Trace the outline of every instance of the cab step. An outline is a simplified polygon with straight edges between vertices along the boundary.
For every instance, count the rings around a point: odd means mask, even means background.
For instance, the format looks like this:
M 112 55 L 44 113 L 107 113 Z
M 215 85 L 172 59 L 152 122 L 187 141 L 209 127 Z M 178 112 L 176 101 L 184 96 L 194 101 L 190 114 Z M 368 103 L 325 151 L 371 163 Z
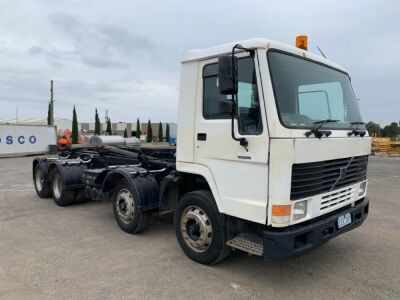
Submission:
M 262 256 L 263 254 L 263 246 L 262 239 L 255 235 L 251 234 L 247 234 L 243 233 L 245 234 L 240 234 L 236 236 L 232 239 L 228 241 L 227 242 L 226 244 L 232 248 L 241 250 L 253 255 Z

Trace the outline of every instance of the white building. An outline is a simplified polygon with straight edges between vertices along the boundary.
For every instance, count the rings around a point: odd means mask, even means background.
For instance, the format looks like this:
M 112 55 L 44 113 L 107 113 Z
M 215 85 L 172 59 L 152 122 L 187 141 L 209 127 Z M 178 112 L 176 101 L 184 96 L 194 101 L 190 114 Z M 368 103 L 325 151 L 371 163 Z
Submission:
M 0 124 L 10 124 L 29 125 L 47 125 L 47 118 L 39 119 L 41 118 L 28 118 L 26 119 L 0 119 Z M 58 133 L 62 132 L 67 129 L 71 130 L 72 126 L 72 121 L 68 119 L 61 118 L 57 118 L 55 119 L 54 120 L 54 125 L 56 126 L 57 130 Z M 78 130 L 81 131 L 82 126 L 78 123 Z

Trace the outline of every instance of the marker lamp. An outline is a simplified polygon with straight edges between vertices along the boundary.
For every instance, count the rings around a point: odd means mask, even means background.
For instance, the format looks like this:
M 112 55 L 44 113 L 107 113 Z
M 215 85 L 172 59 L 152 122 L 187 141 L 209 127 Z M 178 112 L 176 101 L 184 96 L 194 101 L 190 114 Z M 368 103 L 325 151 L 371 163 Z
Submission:
M 308 37 L 305 35 L 301 35 L 296 37 L 296 47 L 301 48 L 299 49 L 307 50 L 308 46 L 307 43 L 308 45 Z
M 291 206 L 289 205 L 272 205 L 272 215 L 271 219 L 272 223 L 279 224 L 289 224 L 290 218 Z
M 293 207 L 292 216 L 293 214 L 293 221 L 296 221 L 306 217 L 307 213 L 307 200 L 303 200 L 305 201 L 300 201 L 295 203 Z

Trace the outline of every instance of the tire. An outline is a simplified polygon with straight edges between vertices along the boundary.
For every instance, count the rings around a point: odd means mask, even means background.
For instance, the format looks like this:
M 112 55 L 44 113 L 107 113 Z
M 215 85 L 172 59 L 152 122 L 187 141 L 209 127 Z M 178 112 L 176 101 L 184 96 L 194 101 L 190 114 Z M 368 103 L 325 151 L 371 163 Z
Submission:
M 226 258 L 231 253 L 231 248 L 226 246 L 227 238 L 226 217 L 222 214 L 220 214 L 213 197 L 210 191 L 203 190 L 188 193 L 183 196 L 179 202 L 175 214 L 174 225 L 177 238 L 182 249 L 187 256 L 196 262 L 207 265 L 211 265 L 219 262 Z
M 35 167 L 33 174 L 33 180 L 35 188 L 37 195 L 41 198 L 48 198 L 51 196 L 51 192 L 50 185 L 44 180 L 43 175 L 43 171 L 39 164 Z
M 60 172 L 57 168 L 52 174 L 51 179 L 51 190 L 52 196 L 54 201 L 57 205 L 62 207 L 72 205 L 74 202 L 75 194 L 76 193 L 72 190 L 67 191 L 63 189 L 63 182 L 62 177 Z
M 114 216 L 120 228 L 124 231 L 128 233 L 133 234 L 139 233 L 144 230 L 149 223 L 151 217 L 151 213 L 143 211 L 139 208 L 139 202 L 138 197 L 132 185 L 125 179 L 120 179 L 115 188 L 112 197 Z
M 87 198 L 84 190 L 76 190 L 75 192 L 74 199 L 74 203 L 77 204 L 82 204 L 89 201 L 89 199 Z

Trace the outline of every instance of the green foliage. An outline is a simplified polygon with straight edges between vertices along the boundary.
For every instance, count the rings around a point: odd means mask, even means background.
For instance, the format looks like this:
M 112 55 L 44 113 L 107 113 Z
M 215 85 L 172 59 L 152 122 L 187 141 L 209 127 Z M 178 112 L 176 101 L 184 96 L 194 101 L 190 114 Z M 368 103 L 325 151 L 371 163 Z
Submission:
M 107 125 L 106 130 L 108 135 L 112 135 L 112 128 L 110 118 L 108 118 L 107 121 Z
M 100 127 L 101 127 L 100 123 L 100 119 L 99 118 L 97 109 L 96 107 L 95 114 L 95 133 L 93 134 L 98 135 L 100 135 L 101 131 L 100 133 L 101 130 Z
M 137 118 L 136 134 L 135 136 L 139 139 L 140 139 L 141 134 L 140 123 L 139 118 Z
M 168 143 L 170 139 L 170 127 L 168 123 L 166 125 L 166 133 L 165 138 Z
M 400 136 L 400 128 L 398 123 L 397 122 L 393 122 L 389 125 L 388 125 L 383 128 L 381 128 L 379 124 L 378 124 L 371 121 L 366 124 L 366 127 L 369 133 L 369 135 L 373 135 L 373 134 L 384 137 L 388 137 L 392 139 L 395 139 Z
M 152 138 L 153 136 L 151 122 L 152 121 L 148 120 L 147 130 L 147 134 L 146 138 L 147 142 L 152 142 Z
M 159 124 L 159 142 L 162 142 L 163 140 L 163 129 L 161 121 Z
M 124 134 L 124 138 L 127 138 L 128 137 L 128 133 L 126 128 L 125 127 Z
M 77 144 L 78 142 L 79 135 L 78 128 L 78 123 L 76 110 L 74 105 L 73 112 L 72 125 L 72 129 L 71 138 L 72 144 Z
M 47 124 L 47 125 L 51 125 L 51 103 L 49 103 L 48 108 Z
M 382 136 L 387 137 L 389 137 L 393 139 L 397 138 L 400 134 L 400 127 L 399 127 L 397 122 L 393 122 L 389 125 L 385 126 L 382 130 Z
M 375 134 L 379 135 L 381 130 L 379 124 L 374 123 L 374 122 L 371 121 L 369 122 L 365 125 L 367 130 L 368 130 L 370 136 L 373 136 L 371 135 Z

